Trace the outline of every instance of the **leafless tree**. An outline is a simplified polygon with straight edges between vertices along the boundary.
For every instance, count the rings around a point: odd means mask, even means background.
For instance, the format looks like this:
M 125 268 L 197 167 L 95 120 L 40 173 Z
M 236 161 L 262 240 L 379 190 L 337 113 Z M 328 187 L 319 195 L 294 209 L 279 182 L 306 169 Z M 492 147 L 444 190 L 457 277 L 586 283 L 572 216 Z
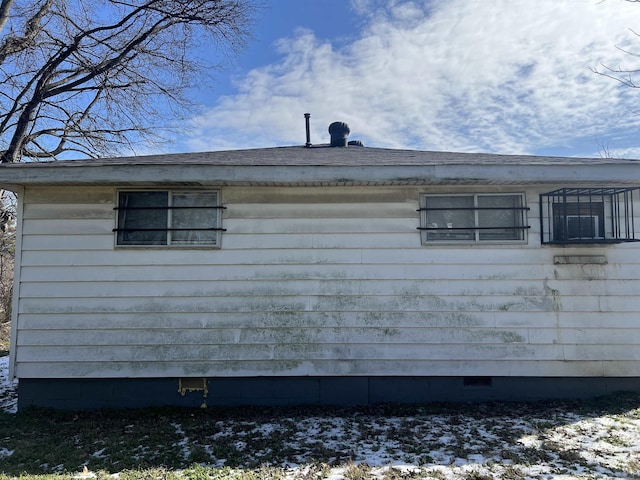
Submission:
M 196 81 L 200 82 L 216 64 L 210 59 L 236 53 L 247 41 L 259 0 L 0 0 L 0 163 L 59 158 L 70 152 L 77 156 L 92 157 L 117 153 L 142 141 L 152 139 L 161 129 L 175 126 L 165 118 L 178 119 L 191 107 L 187 94 Z M 6 330 L 6 315 L 10 310 L 12 261 L 12 217 L 8 192 L 0 191 L 0 334 Z
M 0 163 L 57 158 L 71 151 L 80 156 L 93 157 L 117 153 L 153 136 L 164 128 L 175 127 L 179 118 L 189 111 L 188 90 L 215 66 L 209 59 L 236 53 L 248 41 L 251 23 L 259 5 L 253 0 L 0 0 Z
M 613 67 L 602 64 L 599 68 L 593 68 L 593 72 L 613 79 L 630 88 L 640 88 L 640 85 L 633 78 L 640 74 L 640 67 L 634 68 Z M 615 47 L 632 58 L 640 59 L 640 53 L 630 51 L 620 47 Z M 638 33 L 633 30 L 630 30 L 635 36 L 640 37 Z M 636 0 L 626 0 L 632 2 Z

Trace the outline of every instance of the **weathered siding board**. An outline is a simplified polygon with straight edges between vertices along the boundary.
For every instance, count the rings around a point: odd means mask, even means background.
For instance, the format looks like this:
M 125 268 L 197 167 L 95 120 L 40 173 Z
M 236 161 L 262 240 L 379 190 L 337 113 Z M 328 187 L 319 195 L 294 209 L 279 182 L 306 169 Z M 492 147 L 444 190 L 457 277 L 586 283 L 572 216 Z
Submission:
M 572 338 L 579 345 L 621 346 L 638 347 L 640 340 L 632 328 L 605 331 L 597 328 L 565 329 L 523 328 L 525 327 L 505 329 L 475 327 L 450 329 L 439 327 L 415 326 L 398 328 L 366 326 L 326 328 L 322 326 L 300 327 L 274 326 L 253 326 L 194 328 L 169 329 L 165 327 L 129 328 L 123 336 L 123 331 L 108 325 L 101 328 L 99 337 L 93 329 L 79 329 L 73 332 L 63 329 L 24 330 L 19 333 L 18 346 L 54 346 L 78 347 L 88 345 L 102 346 L 127 345 L 193 345 L 205 343 L 209 345 L 279 345 L 284 337 L 291 344 L 306 344 L 310 342 L 322 344 L 357 344 L 422 345 L 481 343 L 485 345 L 525 343 L 531 345 L 544 345 L 558 343 L 561 338 Z
M 24 218 L 35 219 L 62 219 L 66 220 L 77 219 L 113 219 L 113 203 L 103 204 L 86 204 L 82 205 L 76 204 L 43 204 L 29 203 L 25 205 Z
M 48 235 L 44 234 L 38 235 L 24 235 L 23 240 L 23 247 L 24 251 L 46 251 L 55 255 L 59 252 L 72 250 L 77 251 L 106 251 L 113 248 L 114 242 L 114 238 L 112 232 L 108 234 L 96 235 L 86 234 L 70 235 L 72 234 Z
M 516 265 L 484 264 L 469 264 L 456 268 L 446 265 L 365 265 L 356 263 L 344 265 L 317 264 L 313 265 L 191 265 L 173 268 L 159 265 L 151 265 L 146 262 L 136 266 L 120 266 L 98 269 L 94 266 L 23 266 L 23 281 L 134 281 L 141 282 L 159 280 L 170 281 L 233 280 L 269 280 L 273 281 L 290 280 L 358 280 L 363 279 L 386 280 L 446 280 L 453 276 L 466 281 L 482 280 L 486 281 L 503 280 L 530 280 L 534 288 L 540 288 L 544 281 L 553 279 L 582 281 L 605 280 L 610 276 L 617 280 L 640 281 L 640 269 L 637 264 L 628 263 L 611 266 L 564 266 L 555 269 L 553 265 L 530 264 Z M 588 283 L 584 285 L 588 292 Z
M 351 313 L 346 317 L 334 312 L 266 312 L 259 316 L 252 312 L 230 312 L 221 317 L 213 316 L 208 313 L 184 312 L 180 314 L 180 328 L 216 328 L 242 326 L 247 327 L 275 327 L 288 326 L 304 317 L 304 326 L 333 328 L 340 327 L 367 327 L 374 318 L 384 317 L 388 324 L 396 325 L 400 322 L 408 328 L 419 327 L 455 328 L 460 327 L 515 328 L 528 327 L 536 329 L 551 329 L 568 328 L 601 330 L 603 334 L 613 329 L 636 329 L 638 322 L 637 312 L 630 312 L 603 313 L 599 312 L 564 312 L 551 315 L 547 312 L 517 312 L 475 312 L 471 315 L 465 312 L 386 312 L 382 314 L 367 312 Z M 21 314 L 21 326 L 25 329 L 56 329 L 99 330 L 105 328 L 131 329 L 176 328 L 176 314 L 162 313 L 151 314 L 145 313 L 130 314 L 106 313 L 93 313 L 89 314 L 75 313 L 44 313 L 42 314 Z
M 636 312 L 603 312 L 593 311 L 587 312 L 583 311 L 571 312 L 564 310 L 552 313 L 551 315 L 547 312 L 494 312 L 495 327 L 502 328 L 528 326 L 541 329 L 574 328 L 578 329 L 587 328 L 599 329 L 603 333 L 611 329 L 622 328 L 635 329 L 638 325 L 638 316 Z
M 419 225 L 417 214 L 414 218 L 325 218 L 263 219 L 252 219 L 248 222 L 247 219 L 225 218 L 224 225 L 228 232 L 236 234 L 266 235 L 288 233 L 314 233 L 320 230 L 325 233 L 348 233 L 359 232 L 363 234 L 387 233 L 396 231 L 411 232 L 416 232 Z
M 19 313 L 92 313 L 96 312 L 145 313 L 178 313 L 187 311 L 217 314 L 231 312 L 343 312 L 385 312 L 390 311 L 413 312 L 465 312 L 469 313 L 488 311 L 541 311 L 553 313 L 557 310 L 551 297 L 488 296 L 419 296 L 408 292 L 402 295 L 374 296 L 352 295 L 324 295 L 314 296 L 292 295 L 267 295 L 259 296 L 247 294 L 234 296 L 154 297 L 134 297 L 112 298 L 102 297 L 73 299 L 63 298 L 35 298 L 20 304 Z M 638 297 L 617 297 L 617 302 L 607 302 L 604 297 L 583 296 L 562 298 L 562 307 L 570 311 L 581 312 L 605 311 L 618 312 L 632 311 Z M 602 304 L 607 304 L 608 308 L 604 309 Z
M 427 190 L 413 187 L 222 188 L 224 232 L 221 249 L 115 248 L 113 239 L 115 187 L 28 189 L 24 197 L 23 251 L 17 335 L 16 372 L 21 377 L 332 375 L 506 375 L 563 376 L 636 375 L 640 366 L 637 285 L 640 280 L 640 262 L 633 245 L 558 248 L 540 247 L 536 189 L 527 191 L 529 232 L 527 244 L 421 246 L 419 231 L 419 194 Z M 554 265 L 555 256 L 605 256 L 607 264 Z M 432 191 L 445 193 L 452 190 L 440 186 Z M 495 188 L 486 187 L 473 190 L 495 192 Z
M 324 361 L 378 360 L 391 352 L 396 356 L 394 360 L 422 359 L 424 347 L 406 344 L 391 349 L 386 345 L 376 343 L 364 344 L 334 344 L 328 345 L 283 343 L 275 345 L 254 344 L 234 345 L 149 345 L 125 346 L 116 345 L 104 346 L 23 346 L 19 348 L 24 357 L 41 362 L 66 362 L 69 358 L 88 359 L 92 362 L 118 362 L 124 359 L 134 362 L 172 361 L 197 362 L 206 362 L 212 359 L 222 359 L 229 362 L 254 361 L 268 361 L 272 360 L 298 362 L 319 360 Z M 499 359 L 515 361 L 534 360 L 539 356 L 547 360 L 596 360 L 595 356 L 607 348 L 611 355 L 616 357 L 637 359 L 637 354 L 625 352 L 628 346 L 591 346 L 587 348 L 576 346 L 558 345 L 472 344 L 456 348 L 451 344 L 431 345 L 428 350 L 438 360 L 495 360 Z M 564 349 L 568 349 L 574 358 L 566 358 Z
M 200 362 L 186 361 L 181 362 L 153 360 L 148 362 L 136 361 L 95 362 L 88 360 L 81 362 L 44 362 L 20 363 L 18 370 L 20 376 L 27 378 L 58 378 L 61 371 L 72 373 L 74 377 L 84 378 L 101 377 L 107 378 L 120 377 L 156 377 L 160 371 L 162 377 L 243 376 L 260 376 L 281 375 L 292 376 L 321 375 L 337 376 L 346 375 L 371 375 L 372 370 L 378 376 L 548 376 L 550 372 L 558 371 L 558 360 L 545 360 L 517 361 L 501 358 L 493 360 L 461 360 L 455 359 L 433 360 L 411 359 L 390 361 L 386 360 L 358 359 L 342 360 L 254 361 L 250 360 L 236 361 L 218 361 L 212 360 Z M 562 361 L 561 376 L 580 376 L 597 377 L 606 375 L 615 376 L 637 376 L 637 366 L 636 362 L 607 360 L 586 360 L 582 361 Z
M 59 330 L 72 329 L 76 331 L 87 330 L 118 329 L 124 332 L 133 329 L 174 329 L 257 328 L 283 328 L 302 325 L 306 328 L 368 328 L 379 324 L 383 328 L 401 323 L 406 328 L 416 327 L 422 328 L 483 327 L 493 328 L 494 324 L 494 312 L 479 312 L 472 316 L 458 312 L 355 312 L 345 316 L 338 312 L 313 312 L 280 311 L 276 312 L 263 312 L 259 316 L 254 312 L 228 312 L 220 316 L 208 313 L 180 312 L 179 323 L 176 327 L 178 317 L 172 313 L 97 313 L 56 313 L 22 314 L 21 319 L 24 330 Z
M 25 235 L 46 235 L 50 234 L 67 235 L 82 235 L 111 234 L 114 227 L 114 220 L 97 219 L 93 218 L 89 219 L 69 219 L 62 221 L 59 219 L 33 219 L 25 218 L 23 227 Z
M 289 220 L 302 219 L 302 220 L 335 218 L 340 219 L 360 219 L 364 218 L 374 220 L 378 218 L 393 219 L 416 219 L 416 205 L 415 200 L 411 202 L 397 203 L 376 203 L 374 207 L 369 203 L 346 203 L 332 204 L 322 203 L 318 204 L 264 203 L 230 204 L 225 213 L 227 219 L 259 220 L 270 219 L 285 219 Z
M 63 205 L 68 204 L 88 206 L 105 205 L 110 205 L 112 208 L 115 200 L 115 188 L 107 186 L 94 186 L 77 188 L 72 188 L 65 186 L 26 186 L 24 198 L 25 207 L 32 204 L 42 204 Z
M 512 248 L 487 248 L 481 251 L 477 249 L 456 250 L 450 249 L 439 251 L 435 248 L 400 251 L 388 249 L 366 249 L 360 248 L 326 249 L 315 248 L 306 250 L 284 249 L 275 249 L 242 251 L 227 249 L 221 250 L 197 249 L 193 250 L 183 249 L 146 249 L 142 250 L 130 249 L 107 250 L 97 253 L 92 250 L 75 250 L 64 253 L 59 251 L 53 256 L 50 251 L 38 250 L 28 250 L 24 252 L 23 266 L 27 267 L 32 266 L 81 265 L 112 266 L 131 265 L 135 262 L 144 265 L 156 265 L 160 259 L 168 266 L 176 265 L 193 266 L 201 265 L 205 262 L 209 265 L 279 265 L 286 264 L 303 265 L 316 264 L 339 265 L 356 263 L 367 265 L 389 264 L 394 265 L 454 267 L 472 264 L 477 268 L 498 264 L 513 265 L 522 260 L 523 251 Z M 527 250 L 527 256 L 533 264 L 553 264 L 553 256 L 547 250 Z
M 557 290 L 561 295 L 572 296 L 633 296 L 638 294 L 638 285 L 626 279 L 599 279 L 589 280 L 587 287 L 583 282 L 571 280 L 550 280 L 536 285 L 532 280 L 496 280 L 481 282 L 471 280 L 435 279 L 424 280 L 396 279 L 392 281 L 376 279 L 363 279 L 356 282 L 346 279 L 302 279 L 293 281 L 287 280 L 184 280 L 177 282 L 161 279 L 146 282 L 147 296 L 225 296 L 250 291 L 254 295 L 272 294 L 276 291 L 281 295 L 332 295 L 337 291 L 344 295 L 367 295 L 404 294 L 408 292 L 414 295 L 444 295 L 481 296 L 503 295 L 534 296 L 547 296 L 550 290 Z M 82 298 L 95 296 L 98 291 L 102 297 L 138 297 L 137 282 L 131 281 L 72 281 L 29 282 L 22 285 L 21 290 L 24 297 L 37 298 Z
M 407 265 L 389 265 L 384 268 L 374 265 L 351 264 L 347 266 L 322 264 L 314 265 L 230 265 L 226 266 L 204 265 L 192 265 L 179 268 L 169 268 L 159 265 L 140 264 L 136 266 L 122 266 L 97 269 L 93 266 L 41 266 L 23 267 L 23 281 L 120 281 L 130 281 L 141 282 L 149 280 L 184 281 L 218 280 L 223 281 L 246 280 L 267 280 L 271 281 L 294 280 L 358 280 L 363 279 L 390 280 L 436 280 L 446 278 L 452 270 L 448 267 L 432 266 L 428 267 Z M 524 274 L 522 267 L 487 265 L 476 268 L 471 265 L 464 269 L 462 278 L 491 278 L 512 279 L 533 276 L 535 272 L 529 271 Z M 535 267 L 531 269 L 543 274 L 543 267 Z M 553 269 L 548 269 L 546 273 L 553 276 Z
M 416 327 L 410 328 L 375 328 L 369 326 L 360 328 L 348 327 L 338 327 L 330 329 L 319 327 L 277 327 L 186 329 L 173 330 L 160 328 L 152 329 L 129 329 L 124 336 L 122 330 L 106 329 L 100 330 L 99 339 L 92 330 L 81 330 L 74 332 L 63 330 L 32 330 L 20 332 L 19 346 L 52 346 L 63 345 L 67 347 L 79 347 L 87 345 L 103 346 L 150 345 L 195 345 L 202 344 L 206 341 L 208 345 L 237 345 L 242 348 L 247 345 L 280 345 L 283 339 L 287 339 L 289 345 L 299 344 L 347 344 L 351 345 L 368 344 L 387 344 L 395 346 L 473 343 L 493 344 L 516 343 L 532 343 L 527 329 L 500 330 L 484 328 L 449 329 Z M 534 343 L 549 343 L 550 336 L 537 336 L 544 341 Z

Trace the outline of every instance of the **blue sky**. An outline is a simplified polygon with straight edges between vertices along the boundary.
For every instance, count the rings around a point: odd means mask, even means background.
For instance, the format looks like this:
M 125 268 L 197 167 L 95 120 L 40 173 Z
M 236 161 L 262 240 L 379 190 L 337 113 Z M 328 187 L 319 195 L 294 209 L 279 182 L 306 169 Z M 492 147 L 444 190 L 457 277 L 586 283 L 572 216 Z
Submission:
M 267 0 L 254 31 L 254 38 L 242 54 L 218 73 L 212 86 L 196 92 L 201 108 L 188 123 L 186 137 L 171 148 L 176 151 L 200 151 L 304 144 L 304 112 L 311 113 L 312 143 L 328 142 L 327 126 L 335 120 L 346 121 L 352 130 L 350 138 L 363 140 L 366 146 L 428 150 L 598 157 L 606 150 L 610 156 L 640 158 L 640 91 L 621 86 L 618 82 L 591 72 L 602 66 L 640 68 L 640 59 L 623 52 L 621 48 L 640 53 L 640 38 L 633 31 L 640 31 L 640 4 L 618 0 L 463 0 Z

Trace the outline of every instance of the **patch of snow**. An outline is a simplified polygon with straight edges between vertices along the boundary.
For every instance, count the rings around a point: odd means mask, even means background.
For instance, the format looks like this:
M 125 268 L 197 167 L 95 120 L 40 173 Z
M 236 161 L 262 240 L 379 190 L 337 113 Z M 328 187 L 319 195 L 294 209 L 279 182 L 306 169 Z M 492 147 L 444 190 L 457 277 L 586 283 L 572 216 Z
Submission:
M 526 447 L 537 448 L 541 448 L 543 442 L 542 441 L 538 436 L 539 435 L 525 435 L 518 440 L 518 444 L 519 443 Z
M 0 448 L 0 458 L 3 458 L 12 456 L 14 452 L 14 450 L 8 450 L 7 448 L 1 447 Z
M 96 458 L 106 458 L 108 457 L 104 454 L 106 450 L 106 448 L 103 448 L 91 454 L 91 457 Z
M 185 460 L 188 460 L 191 456 L 190 442 L 189 438 L 185 434 L 185 433 L 181 425 L 177 423 L 170 424 L 175 428 L 176 434 L 181 440 L 176 444 L 181 447 L 182 451 L 182 455 Z
M 17 413 L 17 390 L 18 384 L 17 380 L 13 380 L 9 379 L 9 356 L 2 356 L 0 359 L 0 410 L 9 413 Z

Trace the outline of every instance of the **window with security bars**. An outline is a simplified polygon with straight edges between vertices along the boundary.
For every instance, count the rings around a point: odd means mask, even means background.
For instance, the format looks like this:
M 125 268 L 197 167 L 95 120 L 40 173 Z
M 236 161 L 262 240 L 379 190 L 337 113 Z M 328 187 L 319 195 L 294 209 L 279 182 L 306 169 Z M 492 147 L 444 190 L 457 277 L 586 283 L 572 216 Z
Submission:
M 460 242 L 473 243 L 489 242 L 496 243 L 525 242 L 527 227 L 525 213 L 528 209 L 525 205 L 524 194 L 480 194 L 458 195 L 430 195 L 426 194 L 421 197 L 421 226 L 422 244 L 441 243 L 456 243 Z
M 616 243 L 640 241 L 635 235 L 635 206 L 639 198 L 640 187 L 591 187 L 587 188 L 562 188 L 540 195 L 541 244 L 579 244 Z
M 116 242 L 117 246 L 203 246 L 214 247 L 220 245 L 221 223 L 221 208 L 218 191 L 185 191 L 155 190 L 153 191 L 120 191 L 118 197 L 117 215 Z

